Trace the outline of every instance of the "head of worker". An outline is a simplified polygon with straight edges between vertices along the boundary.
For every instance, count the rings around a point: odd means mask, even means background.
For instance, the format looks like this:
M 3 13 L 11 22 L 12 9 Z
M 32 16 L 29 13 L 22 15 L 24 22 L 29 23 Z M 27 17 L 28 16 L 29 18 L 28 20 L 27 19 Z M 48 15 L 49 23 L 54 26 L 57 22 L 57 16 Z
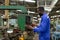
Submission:
M 38 10 L 38 12 L 41 17 L 44 13 L 44 7 L 38 7 L 37 12 Z

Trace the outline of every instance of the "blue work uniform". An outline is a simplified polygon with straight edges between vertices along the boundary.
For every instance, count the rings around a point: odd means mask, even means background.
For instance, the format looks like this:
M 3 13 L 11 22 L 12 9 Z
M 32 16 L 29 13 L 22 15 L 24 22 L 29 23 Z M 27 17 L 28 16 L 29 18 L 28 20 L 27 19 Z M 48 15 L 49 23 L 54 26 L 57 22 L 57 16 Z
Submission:
M 39 26 L 33 29 L 34 32 L 38 32 L 39 34 L 39 40 L 50 40 L 50 20 L 49 16 L 45 13 L 44 13 L 41 18 L 41 22 L 40 22 Z

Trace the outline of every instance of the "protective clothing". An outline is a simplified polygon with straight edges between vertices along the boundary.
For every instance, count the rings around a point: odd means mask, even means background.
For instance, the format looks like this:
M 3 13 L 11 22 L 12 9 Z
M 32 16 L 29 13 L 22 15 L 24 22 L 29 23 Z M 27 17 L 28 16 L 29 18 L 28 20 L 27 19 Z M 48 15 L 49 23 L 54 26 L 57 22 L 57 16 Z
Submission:
M 39 26 L 38 26 L 32 30 L 35 32 L 38 32 L 39 34 L 39 40 L 50 40 L 50 20 L 49 16 L 45 13 L 41 16 L 41 24 L 40 22 Z

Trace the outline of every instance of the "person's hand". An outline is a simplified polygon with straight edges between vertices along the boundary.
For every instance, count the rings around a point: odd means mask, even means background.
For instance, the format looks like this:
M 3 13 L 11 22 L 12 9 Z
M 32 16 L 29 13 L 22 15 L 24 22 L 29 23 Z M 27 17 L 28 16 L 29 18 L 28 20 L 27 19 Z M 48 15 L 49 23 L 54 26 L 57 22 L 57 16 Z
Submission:
M 35 24 L 31 24 L 32 27 L 35 27 L 37 25 Z
M 28 29 L 32 29 L 34 28 L 30 25 L 26 25 L 26 26 Z

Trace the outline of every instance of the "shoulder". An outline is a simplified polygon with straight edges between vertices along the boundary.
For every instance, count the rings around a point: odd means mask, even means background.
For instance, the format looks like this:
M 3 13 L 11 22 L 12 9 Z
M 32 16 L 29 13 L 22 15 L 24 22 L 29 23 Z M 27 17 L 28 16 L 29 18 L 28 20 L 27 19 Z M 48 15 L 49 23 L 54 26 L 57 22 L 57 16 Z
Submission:
M 49 19 L 49 16 L 46 14 L 44 14 L 42 18 Z
M 49 19 L 49 17 L 46 13 L 46 18 Z

